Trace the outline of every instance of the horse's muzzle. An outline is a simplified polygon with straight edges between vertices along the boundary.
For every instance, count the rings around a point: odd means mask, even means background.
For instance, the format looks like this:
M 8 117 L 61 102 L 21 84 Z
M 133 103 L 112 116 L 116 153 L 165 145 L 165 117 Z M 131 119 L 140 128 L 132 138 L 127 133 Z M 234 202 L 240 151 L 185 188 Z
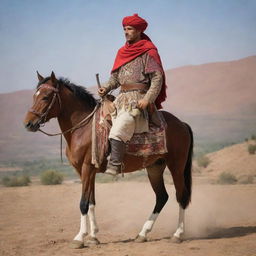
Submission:
M 41 127 L 40 126 L 38 122 L 34 123 L 30 121 L 26 122 L 28 123 L 24 123 L 25 127 L 28 131 L 34 132 L 39 131 L 37 130 Z

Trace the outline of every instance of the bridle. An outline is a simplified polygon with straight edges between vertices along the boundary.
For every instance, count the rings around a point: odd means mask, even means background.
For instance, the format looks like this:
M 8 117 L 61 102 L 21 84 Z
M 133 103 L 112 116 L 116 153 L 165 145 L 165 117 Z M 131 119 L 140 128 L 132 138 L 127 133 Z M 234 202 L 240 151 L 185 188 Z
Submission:
M 38 87 L 37 92 L 43 87 L 48 89 L 53 90 L 54 94 L 51 101 L 46 110 L 44 113 L 41 113 L 37 111 L 32 108 L 29 109 L 29 113 L 30 112 L 38 116 L 39 118 L 38 124 L 41 126 L 44 126 L 48 114 L 54 104 L 57 98 L 59 103 L 60 109 L 61 111 L 61 99 L 59 93 L 59 85 L 57 82 L 56 88 L 47 84 L 43 84 Z M 100 104 L 101 103 L 97 103 L 93 111 L 87 116 L 79 122 L 70 128 L 66 130 L 59 133 L 52 134 L 45 132 L 40 129 L 37 129 L 41 132 L 49 136 L 54 136 L 61 135 L 65 134 L 69 132 L 72 132 L 77 129 L 85 125 L 88 120 L 92 117 L 98 108 Z
M 57 98 L 58 100 L 58 101 L 60 109 L 61 111 L 61 99 L 59 93 L 59 85 L 57 82 L 56 88 L 47 84 L 43 84 L 39 86 L 35 94 L 42 88 L 45 88 L 53 91 L 54 93 L 54 94 L 50 103 L 47 108 L 45 112 L 41 113 L 32 108 L 29 109 L 29 113 L 30 112 L 34 114 L 39 117 L 39 119 L 38 123 L 40 126 L 44 126 L 48 115 L 54 104 Z
M 44 126 L 49 112 L 53 106 L 57 98 L 61 111 L 61 99 L 59 93 L 59 85 L 57 82 L 56 88 L 47 84 L 43 84 L 39 86 L 36 92 L 37 92 L 42 88 L 46 88 L 51 90 L 55 93 L 54 94 L 51 101 L 46 110 L 43 114 L 37 111 L 32 108 L 29 109 L 29 112 L 34 114 L 39 117 L 39 119 L 38 123 L 40 127 Z M 61 161 L 63 162 L 62 151 L 62 135 L 67 134 L 65 133 L 71 132 L 71 133 L 75 130 L 83 126 L 87 123 L 97 110 L 101 103 L 97 103 L 93 111 L 87 116 L 78 123 L 66 130 L 58 133 L 51 134 L 44 131 L 39 128 L 38 130 L 44 134 L 50 136 L 56 136 L 60 135 L 61 136 L 60 145 Z

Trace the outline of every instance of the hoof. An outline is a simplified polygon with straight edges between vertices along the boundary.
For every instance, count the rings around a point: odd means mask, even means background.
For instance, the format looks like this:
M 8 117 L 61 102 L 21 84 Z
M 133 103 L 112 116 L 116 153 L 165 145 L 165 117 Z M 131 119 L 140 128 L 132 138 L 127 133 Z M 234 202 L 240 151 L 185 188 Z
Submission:
M 100 244 L 99 240 L 95 237 L 87 237 L 84 242 L 84 246 L 86 247 Z
M 82 241 L 74 240 L 70 243 L 69 247 L 73 249 L 80 249 L 84 247 L 84 243 Z
M 174 236 L 171 238 L 171 242 L 174 243 L 181 243 L 183 240 L 181 238 Z
M 136 243 L 142 243 L 147 242 L 147 238 L 143 236 L 138 235 L 135 240 Z

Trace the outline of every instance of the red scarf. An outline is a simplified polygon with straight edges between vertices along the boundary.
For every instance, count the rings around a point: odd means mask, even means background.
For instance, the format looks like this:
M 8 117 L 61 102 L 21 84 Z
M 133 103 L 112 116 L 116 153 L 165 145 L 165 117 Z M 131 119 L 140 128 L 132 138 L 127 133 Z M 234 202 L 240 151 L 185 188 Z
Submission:
M 131 61 L 137 57 L 145 53 L 147 51 L 149 55 L 153 57 L 155 61 L 159 64 L 162 70 L 163 78 L 163 82 L 160 93 L 159 94 L 155 101 L 155 102 L 157 109 L 161 109 L 162 107 L 161 103 L 166 100 L 166 90 L 167 86 L 165 80 L 165 74 L 162 65 L 161 60 L 156 47 L 151 41 L 149 37 L 143 33 L 142 36 L 142 40 L 139 41 L 133 44 L 129 44 L 128 42 L 122 47 L 119 49 L 116 58 L 111 72 L 113 72 L 125 64 Z

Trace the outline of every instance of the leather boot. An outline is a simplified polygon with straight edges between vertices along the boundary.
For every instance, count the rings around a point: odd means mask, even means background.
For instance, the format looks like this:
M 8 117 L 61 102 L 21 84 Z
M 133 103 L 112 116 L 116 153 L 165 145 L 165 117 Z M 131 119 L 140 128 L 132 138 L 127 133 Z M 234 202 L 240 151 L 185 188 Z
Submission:
M 114 176 L 121 172 L 122 164 L 125 152 L 125 143 L 122 141 L 117 140 L 113 139 L 110 139 L 111 151 L 110 157 L 105 173 Z

